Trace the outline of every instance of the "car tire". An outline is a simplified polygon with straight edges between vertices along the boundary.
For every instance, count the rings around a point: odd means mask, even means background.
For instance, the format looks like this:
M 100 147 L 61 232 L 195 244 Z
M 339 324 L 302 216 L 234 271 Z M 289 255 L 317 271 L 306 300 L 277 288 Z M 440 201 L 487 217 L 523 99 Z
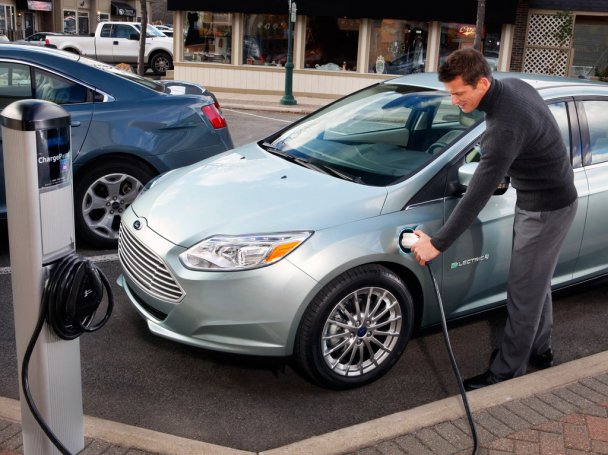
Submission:
M 157 174 L 152 169 L 144 165 L 126 160 L 121 161 L 110 161 L 88 167 L 75 178 L 74 190 L 75 206 L 75 227 L 77 236 L 92 247 L 108 249 L 117 247 L 118 234 L 120 219 L 126 208 L 130 205 L 146 183 Z
M 337 277 L 318 293 L 303 315 L 295 341 L 294 354 L 296 364 L 305 375 L 321 386 L 333 389 L 349 389 L 375 381 L 389 371 L 402 354 L 411 336 L 414 323 L 414 308 L 412 296 L 401 279 L 388 268 L 378 265 L 367 265 L 355 268 Z
M 158 52 L 152 56 L 150 62 L 150 66 L 156 75 L 166 75 L 167 70 L 171 69 L 173 65 L 172 58 L 168 53 L 162 52 Z

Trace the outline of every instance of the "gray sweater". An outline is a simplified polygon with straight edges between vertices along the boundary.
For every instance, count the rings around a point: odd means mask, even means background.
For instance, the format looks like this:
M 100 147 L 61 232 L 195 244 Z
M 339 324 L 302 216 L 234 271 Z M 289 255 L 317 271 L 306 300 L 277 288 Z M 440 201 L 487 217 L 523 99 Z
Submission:
M 481 141 L 482 158 L 464 195 L 442 228 L 432 237 L 431 242 L 439 251 L 445 251 L 474 221 L 504 177 L 508 175 L 517 195 L 517 207 L 529 211 L 553 211 L 570 205 L 577 197 L 570 160 L 555 119 L 538 92 L 524 81 L 513 78 L 492 81 L 490 88 L 479 104 L 478 109 L 486 113 L 486 130 Z

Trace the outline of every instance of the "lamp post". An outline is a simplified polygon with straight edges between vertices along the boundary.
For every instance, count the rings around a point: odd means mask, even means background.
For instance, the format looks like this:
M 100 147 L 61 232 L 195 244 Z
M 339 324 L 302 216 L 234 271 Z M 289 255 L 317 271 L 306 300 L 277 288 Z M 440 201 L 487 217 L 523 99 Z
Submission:
M 288 0 L 289 9 L 288 20 L 288 41 L 287 58 L 285 66 L 285 90 L 284 95 L 279 102 L 284 105 L 294 105 L 298 103 L 293 96 L 292 91 L 293 72 L 292 37 L 292 22 L 295 23 L 297 11 L 296 3 Z

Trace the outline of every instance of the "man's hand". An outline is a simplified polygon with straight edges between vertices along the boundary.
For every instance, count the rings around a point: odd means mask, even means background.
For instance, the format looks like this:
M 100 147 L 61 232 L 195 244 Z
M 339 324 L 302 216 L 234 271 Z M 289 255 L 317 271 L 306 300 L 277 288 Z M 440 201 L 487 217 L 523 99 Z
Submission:
M 422 266 L 423 266 L 428 262 L 440 255 L 440 251 L 435 248 L 430 241 L 432 238 L 420 230 L 415 230 L 414 232 L 420 239 L 412 245 L 411 250 L 417 262 Z

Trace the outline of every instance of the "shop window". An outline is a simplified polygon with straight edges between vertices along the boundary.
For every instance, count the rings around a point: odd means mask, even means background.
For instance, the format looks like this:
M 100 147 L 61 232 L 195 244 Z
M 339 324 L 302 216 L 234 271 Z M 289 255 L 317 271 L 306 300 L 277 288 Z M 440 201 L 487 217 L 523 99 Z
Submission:
M 304 67 L 322 70 L 334 70 L 357 71 L 357 54 L 359 34 L 360 20 L 356 19 L 314 16 L 307 19 Z
M 247 64 L 279 66 L 284 66 L 287 60 L 288 38 L 288 28 L 287 15 L 260 14 L 245 15 L 244 26 L 242 63 Z
M 451 23 L 443 23 L 441 30 L 440 55 L 439 60 L 440 65 L 444 62 L 446 57 L 455 50 L 468 47 L 472 47 L 475 39 L 476 27 L 474 24 Z M 492 71 L 497 71 L 499 50 L 500 27 L 484 27 L 482 34 L 482 44 L 481 49 L 487 59 Z
M 76 11 L 63 10 L 63 32 L 65 33 L 76 34 L 77 29 L 76 28 Z
M 184 20 L 187 25 L 184 40 L 184 61 L 196 61 L 220 63 L 231 63 L 232 27 L 232 14 L 228 13 L 216 13 L 200 11 L 192 11 L 188 12 L 184 12 Z
M 88 12 L 78 12 L 78 33 L 81 35 L 87 35 L 90 33 L 89 24 L 89 16 Z
M 576 77 L 578 76 L 586 78 L 596 77 L 602 80 L 608 80 L 608 29 L 607 22 L 608 16 L 589 17 L 577 15 L 573 33 L 573 46 L 575 50 L 571 70 L 571 75 Z
M 373 20 L 371 32 L 370 51 L 368 62 L 368 72 L 373 73 L 400 74 L 408 74 L 418 72 L 423 72 L 426 61 L 426 54 L 428 31 L 428 23 L 389 19 Z

